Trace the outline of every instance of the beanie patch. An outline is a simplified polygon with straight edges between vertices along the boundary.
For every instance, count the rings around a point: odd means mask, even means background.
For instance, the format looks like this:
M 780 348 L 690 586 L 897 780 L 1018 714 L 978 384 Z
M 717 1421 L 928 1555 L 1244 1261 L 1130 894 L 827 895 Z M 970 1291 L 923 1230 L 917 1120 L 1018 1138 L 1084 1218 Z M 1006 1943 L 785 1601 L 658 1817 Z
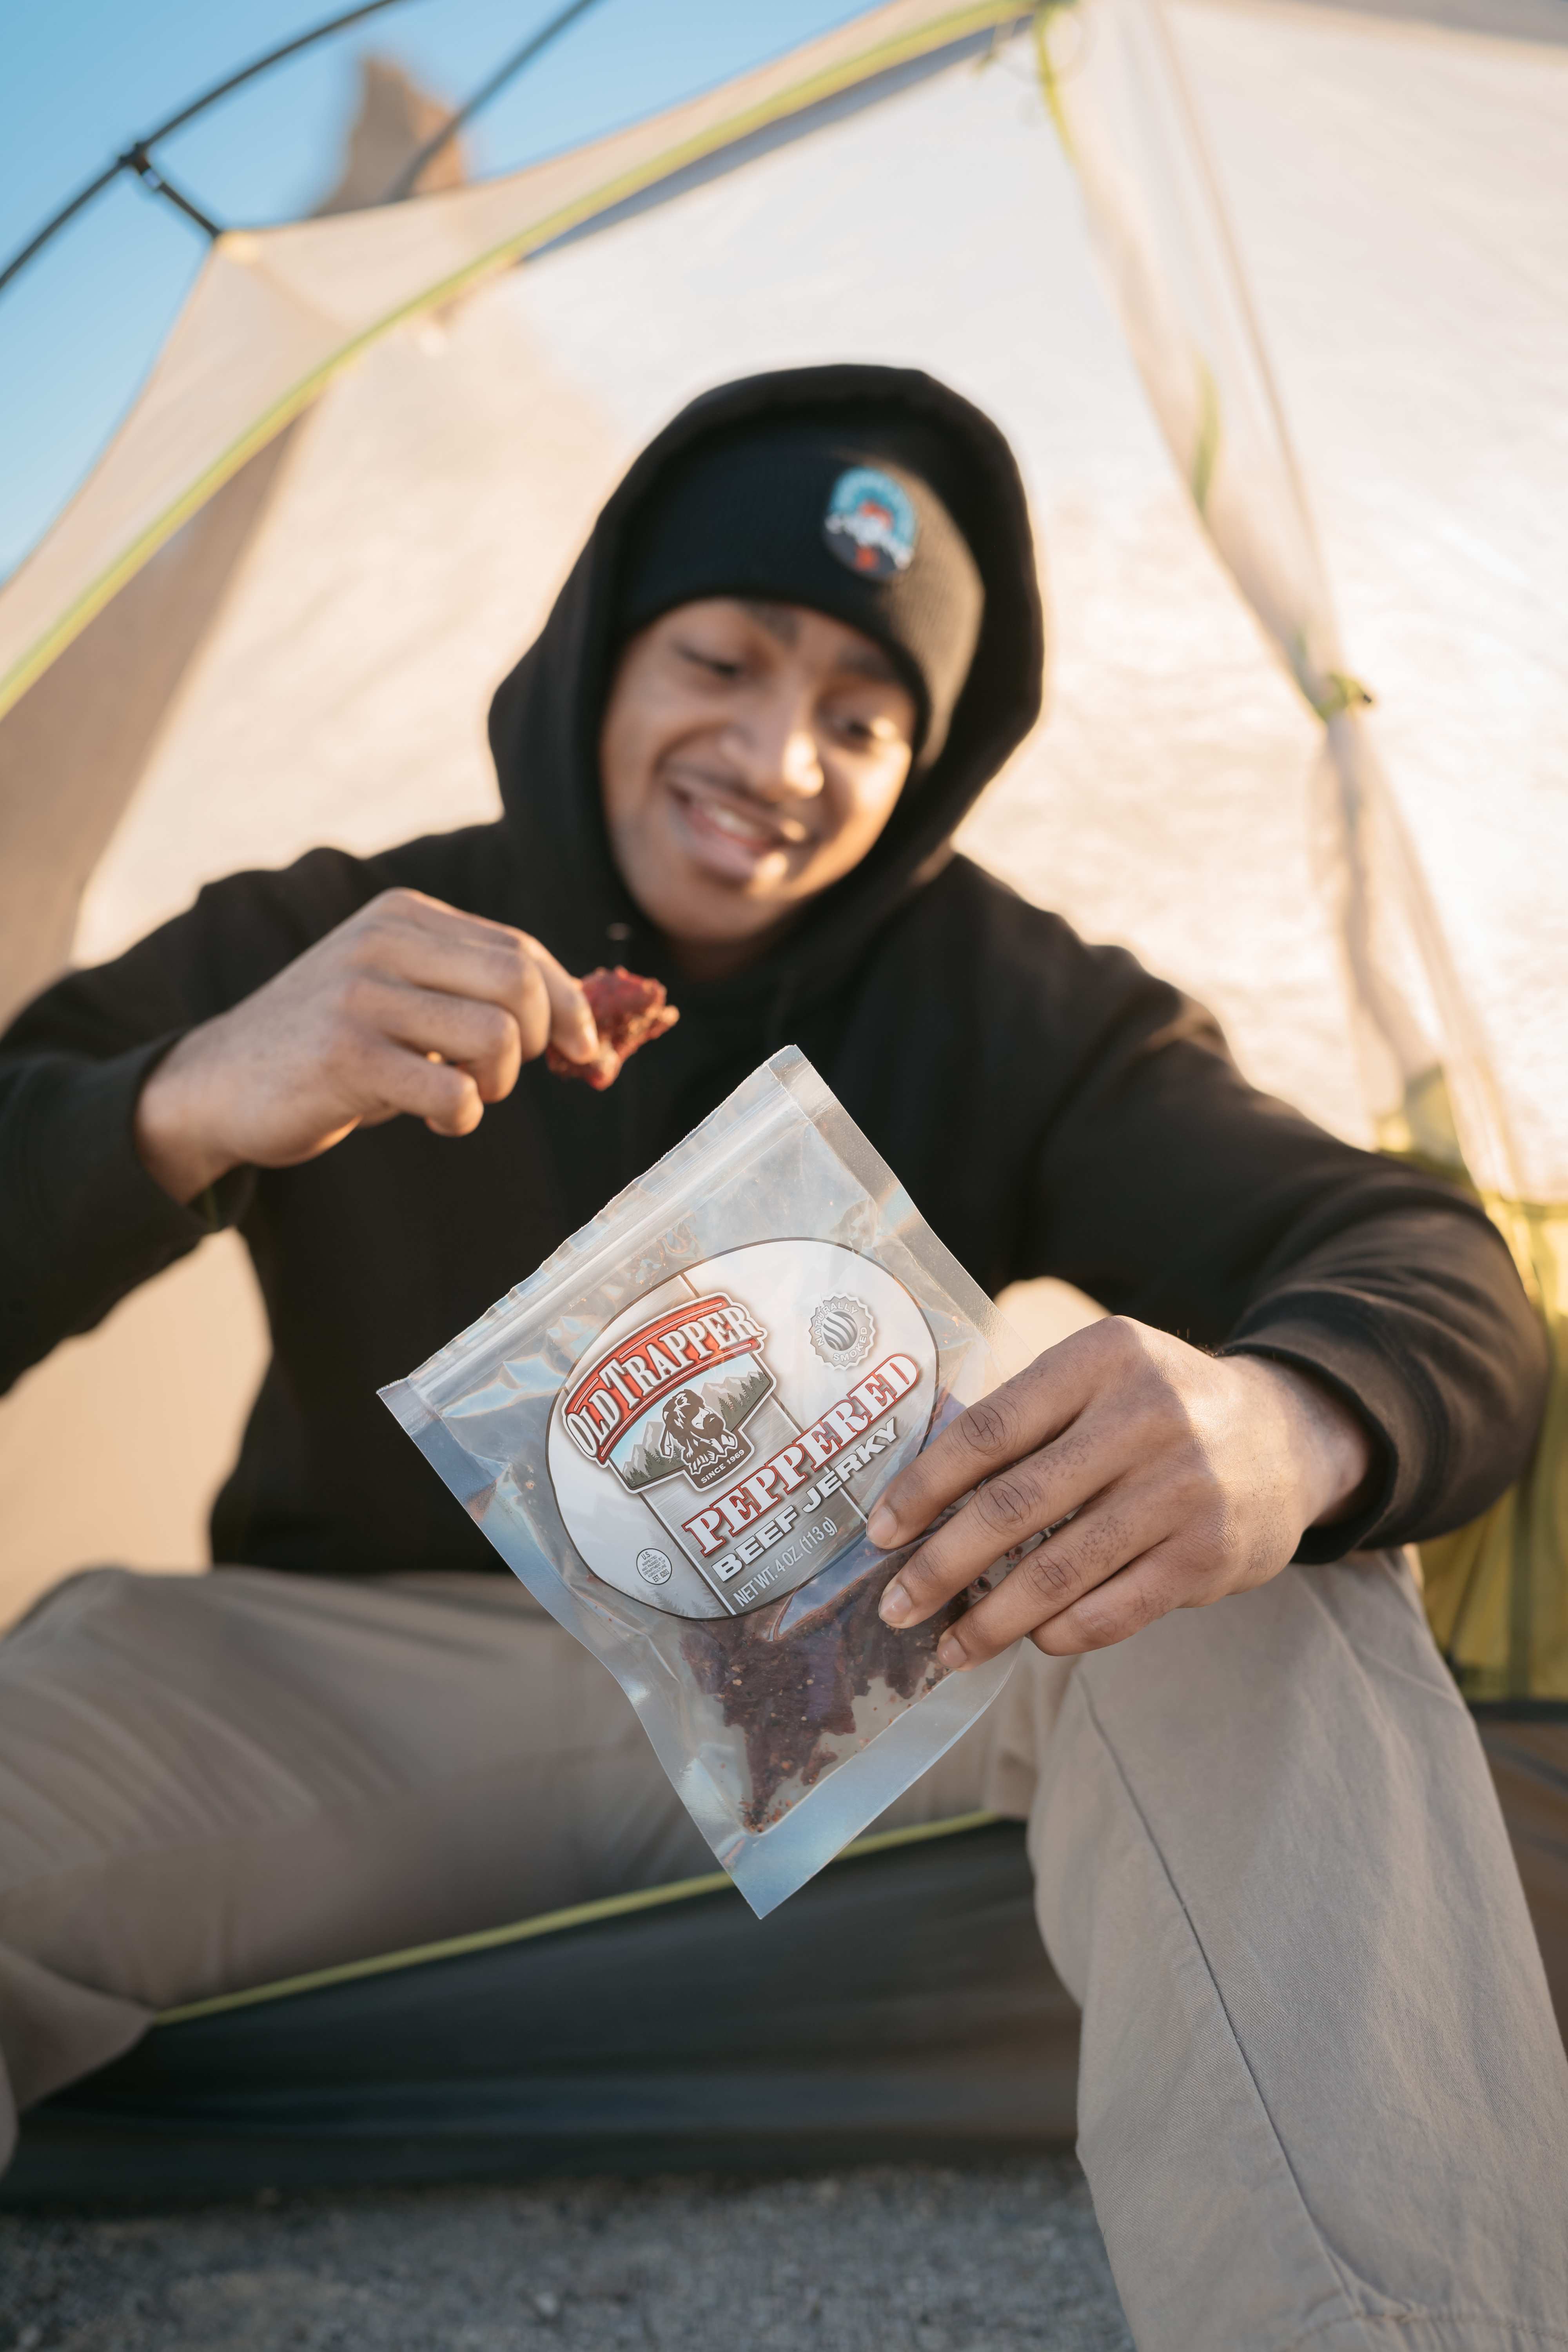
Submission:
M 837 620 L 883 647 L 916 700 L 916 767 L 939 754 L 974 652 L 984 614 L 984 589 L 972 551 L 935 484 L 946 454 L 938 436 L 929 449 L 905 420 L 832 419 L 804 415 L 771 419 L 695 444 L 653 483 L 627 533 L 616 590 L 616 633 L 622 642 L 681 604 L 727 597 L 798 605 Z
M 867 577 L 884 578 L 909 569 L 919 536 L 914 507 L 901 486 L 879 468 L 859 466 L 846 469 L 834 483 L 823 522 L 823 534 L 829 551 L 850 570 Z

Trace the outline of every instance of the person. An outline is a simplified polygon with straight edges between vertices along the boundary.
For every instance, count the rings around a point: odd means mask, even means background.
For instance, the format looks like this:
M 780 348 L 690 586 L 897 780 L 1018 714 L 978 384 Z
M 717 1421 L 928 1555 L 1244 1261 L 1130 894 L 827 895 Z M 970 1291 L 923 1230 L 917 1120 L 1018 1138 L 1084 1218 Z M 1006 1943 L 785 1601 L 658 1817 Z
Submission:
M 1026 497 L 1004 437 L 963 399 L 916 372 L 847 365 L 750 378 L 699 398 L 652 443 L 607 503 L 542 632 L 491 705 L 500 819 L 363 859 L 323 847 L 283 872 L 233 876 L 108 968 L 68 974 L 21 1013 L 0 1053 L 6 1379 L 221 1226 L 241 1229 L 266 1296 L 274 1354 L 211 1526 L 217 1574 L 197 1579 L 100 1571 L 67 1581 L 0 1648 L 0 2050 L 21 2105 L 127 2048 L 160 2007 L 704 1868 L 708 1859 L 611 1679 L 530 1603 L 376 1400 L 689 1130 L 773 1048 L 797 1041 L 982 1285 L 1059 1275 L 1112 1309 L 967 1412 L 889 1487 L 871 1532 L 891 1544 L 984 1482 L 889 1582 L 883 1613 L 913 1625 L 1024 1534 L 1068 1521 L 948 1636 L 961 1667 L 1025 1637 L 1026 1671 L 893 1817 L 914 1820 L 982 1801 L 1027 1817 L 1044 1940 L 1083 2011 L 1079 2143 L 1117 2279 L 1139 2346 L 1542 2347 L 1564 2342 L 1568 2078 L 1527 1916 L 1475 1733 L 1429 1638 L 1403 1546 L 1476 1514 L 1521 1468 L 1542 1406 L 1544 1349 L 1502 1245 L 1478 1206 L 1406 1167 L 1352 1150 L 1243 1082 L 1208 1016 L 1118 949 L 1094 947 L 953 852 L 953 828 L 1039 714 L 1045 643 Z M 666 981 L 682 1019 L 601 1095 L 548 1074 L 544 1047 L 583 1060 L 595 1042 L 580 974 L 614 961 Z

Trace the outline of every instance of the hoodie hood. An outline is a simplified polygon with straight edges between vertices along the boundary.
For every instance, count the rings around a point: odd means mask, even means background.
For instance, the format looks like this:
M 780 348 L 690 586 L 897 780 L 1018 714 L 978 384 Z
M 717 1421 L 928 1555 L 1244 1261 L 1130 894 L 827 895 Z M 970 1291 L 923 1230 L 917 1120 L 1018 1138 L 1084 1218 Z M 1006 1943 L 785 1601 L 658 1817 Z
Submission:
M 973 405 L 922 372 L 859 364 L 768 372 L 710 390 L 687 405 L 639 456 L 602 510 L 537 639 L 497 690 L 488 721 L 510 847 L 532 904 L 545 898 L 554 913 L 549 944 L 573 970 L 621 961 L 675 981 L 683 1009 L 716 996 L 733 1013 L 766 999 L 796 1006 L 839 981 L 889 917 L 947 862 L 952 832 L 1040 714 L 1045 650 L 1041 601 L 1026 498 L 1014 457 L 1001 432 Z M 707 439 L 748 425 L 823 420 L 853 433 L 857 413 L 938 429 L 950 460 L 940 488 L 975 557 L 985 588 L 985 612 L 973 660 L 940 756 L 910 779 L 885 832 L 860 865 L 811 904 L 791 932 L 754 963 L 720 983 L 675 977 L 665 945 L 632 899 L 613 862 L 601 807 L 596 740 L 614 663 L 621 575 L 635 520 L 667 472 Z

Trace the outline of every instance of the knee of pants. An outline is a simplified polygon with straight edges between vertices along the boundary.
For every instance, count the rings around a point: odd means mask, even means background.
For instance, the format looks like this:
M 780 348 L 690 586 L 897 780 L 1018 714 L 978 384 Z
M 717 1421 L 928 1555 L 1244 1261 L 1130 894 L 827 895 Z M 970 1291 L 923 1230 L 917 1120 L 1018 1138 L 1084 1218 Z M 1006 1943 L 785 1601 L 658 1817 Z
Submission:
M 1116 1647 L 1080 1659 L 1043 1758 L 1033 1832 L 1042 1916 L 1058 1968 L 1074 1982 L 1075 1919 L 1094 1898 L 1097 1808 L 1109 1803 L 1153 1847 L 1181 1899 L 1203 1910 L 1222 1947 L 1251 1918 L 1288 1981 L 1298 1952 L 1321 1949 L 1328 1919 L 1386 1939 L 1389 1965 L 1396 1966 L 1412 1916 L 1451 1944 L 1453 1906 L 1438 1890 L 1464 1886 L 1506 1944 L 1532 1946 L 1498 1805 L 1473 1723 L 1435 1648 L 1410 1572 L 1398 1555 L 1378 1553 L 1321 1568 L 1289 1568 L 1268 1584 L 1201 1610 L 1173 1612 Z

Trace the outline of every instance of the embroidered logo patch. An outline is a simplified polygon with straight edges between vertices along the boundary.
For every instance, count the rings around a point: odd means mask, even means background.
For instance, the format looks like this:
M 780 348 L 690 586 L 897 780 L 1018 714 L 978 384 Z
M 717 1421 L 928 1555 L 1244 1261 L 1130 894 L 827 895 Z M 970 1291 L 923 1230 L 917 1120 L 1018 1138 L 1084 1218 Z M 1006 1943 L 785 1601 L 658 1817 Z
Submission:
M 847 469 L 834 484 L 822 528 L 827 548 L 849 569 L 870 577 L 885 577 L 907 570 L 915 549 L 919 529 L 911 501 L 900 485 L 880 469 L 860 467 Z

